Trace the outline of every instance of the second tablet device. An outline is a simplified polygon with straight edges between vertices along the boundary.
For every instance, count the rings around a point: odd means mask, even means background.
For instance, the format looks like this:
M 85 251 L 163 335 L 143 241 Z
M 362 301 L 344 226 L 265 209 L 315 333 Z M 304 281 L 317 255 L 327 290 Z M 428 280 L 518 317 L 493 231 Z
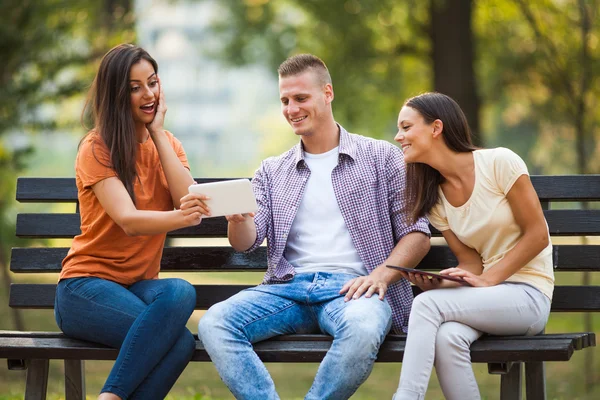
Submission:
M 428 272 L 398 266 L 386 265 L 386 267 L 418 275 L 423 275 L 421 276 L 436 278 L 458 282 L 465 285 L 470 285 L 468 282 L 461 278 L 456 277 L 448 275 L 444 275 Z

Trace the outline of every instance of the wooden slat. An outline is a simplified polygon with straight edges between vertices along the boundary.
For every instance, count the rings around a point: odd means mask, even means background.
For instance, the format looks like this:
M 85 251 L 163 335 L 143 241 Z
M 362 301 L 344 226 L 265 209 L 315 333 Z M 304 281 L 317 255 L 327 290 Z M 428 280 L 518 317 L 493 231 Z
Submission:
M 600 311 L 600 286 L 557 286 L 554 291 L 554 299 L 552 303 L 552 312 L 569 312 Z M 56 288 L 56 284 L 11 284 L 9 302 L 9 307 L 20 308 L 33 308 L 48 309 L 53 308 Z M 252 286 L 244 285 L 194 285 L 197 293 L 197 309 L 208 309 L 211 305 L 224 300 L 242 290 Z M 420 290 L 413 286 L 413 290 L 417 295 Z
M 20 202 L 75 202 L 77 199 L 77 190 L 74 178 L 32 178 L 20 177 L 17 179 L 16 196 L 16 200 Z
M 19 177 L 17 181 L 16 200 L 25 203 L 29 202 L 44 203 L 52 203 L 77 202 L 77 190 L 75 182 L 75 178 L 47 178 Z M 240 178 L 194 178 L 197 183 L 206 183 L 225 180 L 238 179 Z
M 160 268 L 164 272 L 187 272 L 252 271 L 266 271 L 266 248 L 262 247 L 251 253 L 247 254 L 239 253 L 230 247 L 200 246 L 191 247 L 165 247 Z M 22 273 L 57 272 L 61 271 L 61 263 L 69 249 L 64 247 L 58 248 L 12 248 L 10 268 L 12 272 Z M 553 258 L 555 271 L 600 271 L 600 245 L 555 245 L 553 251 Z M 438 270 L 457 265 L 456 259 L 448 247 L 444 246 L 432 246 L 429 252 L 416 268 L 424 270 Z
M 266 247 L 261 247 L 251 253 L 246 254 L 237 252 L 231 247 L 212 246 L 203 247 L 196 246 L 192 247 L 165 247 L 161 261 L 161 272 L 198 272 L 247 271 L 266 271 Z M 70 248 L 60 247 L 62 248 L 12 248 L 10 268 L 12 272 L 21 273 L 60 272 L 62 261 Z
M 553 260 L 554 268 L 559 271 L 596 271 L 600 270 L 600 246 L 596 245 L 555 245 L 553 248 Z
M 56 284 L 11 284 L 10 290 L 9 307 L 24 308 L 47 309 L 53 308 L 56 289 Z M 215 303 L 225 300 L 238 292 L 252 286 L 248 285 L 195 285 L 197 296 L 196 309 L 207 309 Z
M 102 345 L 69 338 L 59 333 L 38 334 L 25 332 L 22 337 L 11 335 L 3 335 L 0 331 L 0 358 L 36 358 L 59 359 L 114 360 L 117 355 L 117 350 Z M 549 337 L 484 337 L 471 344 L 471 357 L 473 362 L 483 363 L 517 361 L 565 361 L 570 359 L 574 350 L 572 339 L 567 337 Z M 261 342 L 253 345 L 262 361 L 295 362 L 320 362 L 331 345 L 332 337 L 325 335 L 286 335 Z M 381 362 L 401 362 L 405 344 L 405 336 L 389 335 L 382 345 L 377 360 Z M 210 361 L 200 342 L 198 342 L 193 361 Z
M 79 214 L 74 213 L 52 214 L 41 213 L 41 214 L 32 213 L 30 214 L 18 214 L 16 222 L 16 236 L 22 238 L 71 238 L 81 233 L 80 228 L 80 221 Z M 197 237 L 201 238 L 226 237 L 227 227 L 225 217 L 205 218 L 200 225 L 192 227 L 177 230 L 168 233 L 168 237 Z
M 571 312 L 600 311 L 600 286 L 559 286 L 555 288 L 551 307 L 551 311 L 566 311 Z
M 541 201 L 592 201 L 600 199 L 600 175 L 577 175 L 543 176 L 531 176 L 532 183 Z M 20 177 L 17 181 L 17 193 L 16 197 L 19 202 L 75 202 L 77 198 L 77 192 L 74 178 L 38 178 Z M 231 179 L 233 178 L 196 178 L 195 180 L 200 183 Z
M 251 253 L 246 254 L 237 252 L 231 247 L 208 246 L 204 247 L 196 246 L 192 247 L 165 247 L 161 263 L 161 272 L 179 272 L 186 271 L 190 272 L 249 271 L 266 271 L 266 247 L 261 247 Z M 21 273 L 60 272 L 62 261 L 70 248 L 60 247 L 62 248 L 12 248 L 10 268 L 12 272 Z M 447 246 L 433 246 L 430 251 L 417 268 L 422 269 L 434 270 L 456 265 L 456 260 Z
M 539 198 L 543 201 L 547 200 L 552 201 L 598 201 L 600 198 L 600 175 L 565 175 L 551 176 L 538 175 L 530 177 Z
M 600 312 L 600 286 L 555 286 L 553 296 L 551 307 L 551 311 L 556 312 Z M 422 292 L 417 286 L 412 286 L 414 296 L 416 296 Z
M 41 214 L 17 214 L 16 236 L 22 238 L 71 238 L 80 233 L 80 223 L 79 214 Z M 544 211 L 549 227 L 551 235 L 559 236 L 600 235 L 600 210 L 548 210 Z M 173 237 L 225 237 L 227 230 L 225 217 L 205 218 L 200 225 L 175 231 L 169 232 L 168 236 Z M 433 236 L 440 236 L 439 232 L 430 226 Z

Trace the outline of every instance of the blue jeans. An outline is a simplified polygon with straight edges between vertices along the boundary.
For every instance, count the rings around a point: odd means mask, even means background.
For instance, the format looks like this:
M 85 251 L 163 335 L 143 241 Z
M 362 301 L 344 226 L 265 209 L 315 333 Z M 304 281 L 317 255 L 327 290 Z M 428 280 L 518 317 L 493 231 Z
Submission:
M 348 399 L 370 374 L 380 346 L 391 326 L 391 309 L 386 301 L 380 301 L 376 295 L 370 298 L 363 297 L 346 302 L 339 292 L 343 284 L 354 277 L 343 273 L 299 273 L 290 282 L 278 284 L 265 284 L 245 290 L 226 300 L 211 307 L 201 319 L 199 325 L 199 337 L 225 383 L 237 399 L 266 400 L 279 398 L 269 373 L 254 351 L 251 344 L 277 335 L 290 334 L 326 333 L 334 337 L 332 345 L 322 362 L 306 399 Z
M 138 282 L 127 288 L 115 282 L 93 277 L 64 279 L 58 283 L 55 304 L 55 318 L 60 329 L 68 336 L 120 349 L 115 363 L 101 392 L 113 393 L 124 399 L 164 399 L 191 358 L 195 349 L 195 339 L 185 325 L 194 309 L 196 301 L 195 288 L 186 281 L 179 279 L 146 280 Z

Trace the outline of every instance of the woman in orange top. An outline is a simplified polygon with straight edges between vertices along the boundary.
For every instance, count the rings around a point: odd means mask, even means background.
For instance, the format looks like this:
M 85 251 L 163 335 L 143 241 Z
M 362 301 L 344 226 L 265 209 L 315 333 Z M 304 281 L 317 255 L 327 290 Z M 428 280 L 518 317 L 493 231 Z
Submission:
M 182 144 L 163 127 L 166 105 L 157 72 L 157 63 L 146 51 L 134 45 L 124 44 L 112 49 L 103 57 L 84 110 L 91 108 L 95 126 L 81 142 L 75 165 L 81 220 L 81 234 L 74 238 L 71 248 L 63 263 L 55 300 L 55 318 L 62 331 L 72 337 L 99 343 L 120 349 L 118 357 L 98 399 L 163 399 L 194 354 L 195 339 L 185 326 L 195 306 L 196 296 L 193 286 L 182 279 L 157 279 L 163 247 L 167 231 L 197 225 L 209 211 L 202 195 L 188 194 L 188 186 L 194 183 Z

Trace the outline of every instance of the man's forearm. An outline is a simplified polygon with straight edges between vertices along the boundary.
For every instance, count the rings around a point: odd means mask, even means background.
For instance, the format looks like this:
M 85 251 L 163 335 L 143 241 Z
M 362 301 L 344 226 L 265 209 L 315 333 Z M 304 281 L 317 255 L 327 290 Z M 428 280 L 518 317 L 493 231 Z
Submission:
M 428 236 L 421 232 L 411 232 L 403 237 L 397 244 L 383 264 L 374 271 L 381 275 L 385 281 L 390 285 L 403 277 L 398 271 L 385 267 L 385 265 L 395 265 L 410 268 L 415 268 L 428 252 L 430 248 L 430 240 Z
M 246 251 L 255 243 L 257 236 L 255 223 L 253 218 L 248 217 L 242 222 L 228 222 L 228 238 L 231 245 L 236 251 Z

